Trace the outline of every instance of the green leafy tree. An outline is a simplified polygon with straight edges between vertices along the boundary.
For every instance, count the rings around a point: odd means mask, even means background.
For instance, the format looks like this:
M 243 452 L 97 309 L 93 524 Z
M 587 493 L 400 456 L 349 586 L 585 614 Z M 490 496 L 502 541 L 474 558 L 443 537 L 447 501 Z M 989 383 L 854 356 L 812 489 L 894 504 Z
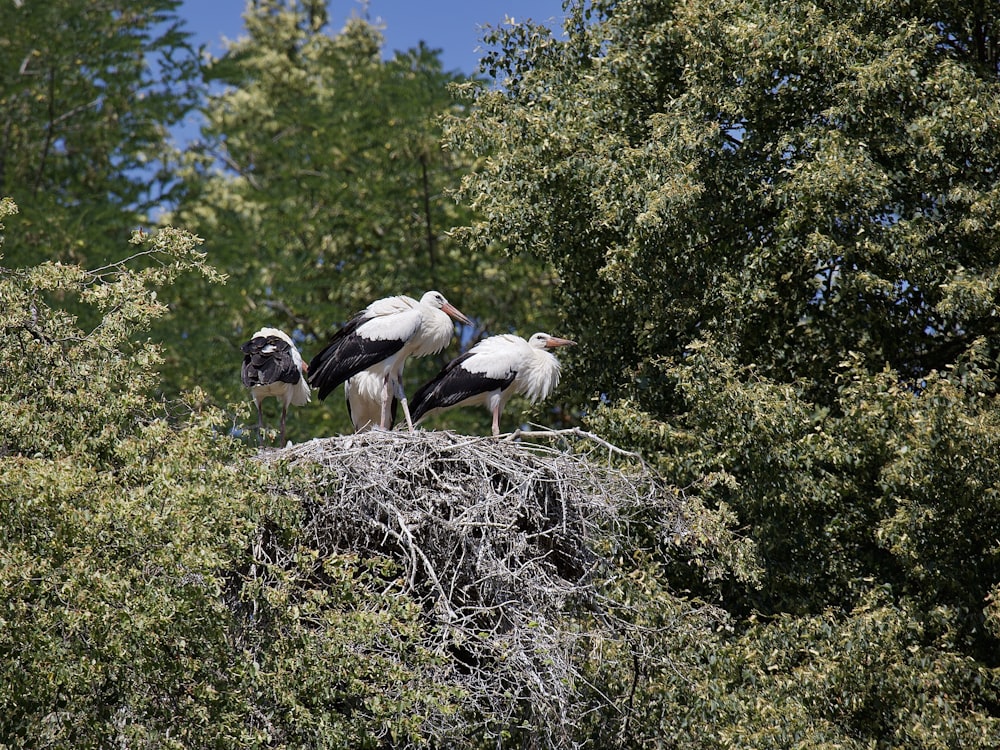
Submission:
M 307 552 L 280 565 L 266 556 L 263 534 L 300 549 L 301 503 L 281 492 L 289 478 L 276 466 L 266 470 L 244 443 L 231 437 L 232 416 L 207 406 L 204 394 L 196 391 L 166 405 L 152 397 L 162 360 L 156 345 L 139 338 L 167 309 L 156 293 L 188 272 L 217 279 L 191 233 L 167 228 L 152 234 L 135 233 L 133 253 L 98 269 L 50 262 L 23 269 L 0 268 L 0 585 L 0 745 L 11 748 L 140 746 L 245 748 L 285 746 L 376 747 L 389 736 L 401 743 L 422 736 L 429 706 L 445 711 L 452 691 L 429 678 L 437 659 L 421 646 L 424 624 L 410 601 L 385 590 L 385 563 L 332 554 L 322 562 L 322 584 L 317 583 L 316 559 Z M 60 304 L 94 308 L 98 324 L 85 329 Z M 0 221 L 17 210 L 6 198 L 0 205 Z
M 262 2 L 247 10 L 246 35 L 210 66 L 210 78 L 224 89 L 205 106 L 204 144 L 193 154 L 185 182 L 188 190 L 172 220 L 211 238 L 206 248 L 214 265 L 230 277 L 225 289 L 179 287 L 173 305 L 178 313 L 162 337 L 169 342 L 167 378 L 179 388 L 198 382 L 222 400 L 238 398 L 239 345 L 262 325 L 280 326 L 299 340 L 308 361 L 347 318 L 375 299 L 400 293 L 416 297 L 436 288 L 477 321 L 477 330 L 464 332 L 466 338 L 545 322 L 545 269 L 537 262 L 510 259 L 495 245 L 473 254 L 452 238 L 450 228 L 469 221 L 469 211 L 451 197 L 469 163 L 462 154 L 441 147 L 442 119 L 466 114 L 448 91 L 462 76 L 442 70 L 438 53 L 422 45 L 383 61 L 383 40 L 376 26 L 352 17 L 338 33 L 330 34 L 325 3 Z M 339 393 L 327 404 L 296 412 L 288 428 L 293 439 L 350 429 Z M 408 366 L 408 382 L 417 383 L 458 352 L 457 343 L 432 362 L 415 362 Z
M 149 223 L 151 213 L 176 185 L 175 176 L 166 171 L 172 155 L 168 130 L 193 108 L 202 92 L 197 57 L 177 15 L 178 0 L 97 0 L 85 3 L 59 0 L 52 2 L 8 2 L 0 5 L 0 154 L 0 195 L 12 196 L 22 212 L 21 229 L 4 247 L 9 264 L 30 265 L 48 258 L 100 264 L 113 259 L 134 228 Z
M 645 450 L 677 486 L 691 487 L 707 504 L 732 509 L 758 545 L 765 571 L 760 588 L 723 584 L 723 602 L 736 617 L 743 646 L 706 653 L 735 671 L 752 666 L 765 642 L 785 659 L 803 649 L 827 653 L 848 633 L 869 648 L 911 652 L 898 674 L 865 686 L 849 679 L 802 691 L 797 726 L 773 746 L 847 742 L 888 747 L 960 746 L 971 735 L 997 738 L 996 590 L 1000 575 L 1000 469 L 996 449 L 998 215 L 996 118 L 1000 113 L 995 11 L 993 4 L 613 1 L 568 4 L 565 41 L 530 23 L 495 30 L 484 66 L 502 85 L 489 90 L 467 86 L 474 113 L 450 132 L 454 144 L 483 157 L 462 194 L 481 218 L 459 237 L 473 245 L 488 240 L 543 255 L 558 271 L 566 333 L 580 340 L 563 392 L 600 432 Z M 902 685 L 940 684 L 950 717 L 906 727 L 897 718 L 921 709 L 917 693 Z M 718 746 L 762 746 L 769 720 L 744 712 Z M 751 680 L 734 693 L 746 705 L 766 705 L 775 695 Z M 856 687 L 869 703 L 830 722 L 826 701 L 845 707 Z M 870 662 L 859 647 L 837 669 L 863 671 Z M 890 592 L 872 615 L 872 591 Z M 665 718 L 679 705 L 663 692 Z M 698 728 L 702 740 L 712 735 L 708 718 Z

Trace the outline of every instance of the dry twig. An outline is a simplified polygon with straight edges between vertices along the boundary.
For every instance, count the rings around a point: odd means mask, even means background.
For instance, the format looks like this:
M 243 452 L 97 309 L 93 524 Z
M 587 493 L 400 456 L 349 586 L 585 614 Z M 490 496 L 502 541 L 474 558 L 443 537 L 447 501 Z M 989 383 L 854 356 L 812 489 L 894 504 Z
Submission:
M 665 534 L 682 533 L 685 525 L 679 496 L 667 490 L 638 457 L 582 430 L 515 433 L 496 440 L 435 431 L 401 432 L 378 431 L 317 440 L 262 454 L 264 460 L 285 460 L 311 477 L 303 531 L 321 557 L 343 553 L 389 557 L 402 568 L 402 582 L 433 624 L 436 652 L 450 655 L 454 668 L 451 676 L 472 700 L 469 715 L 488 716 L 499 724 L 486 732 L 499 731 L 506 723 L 531 721 L 553 747 L 563 747 L 580 715 L 581 695 L 587 693 L 592 706 L 596 690 L 579 666 L 589 638 L 641 640 L 592 585 L 609 567 L 607 539 L 627 540 L 627 525 L 654 517 Z M 574 453 L 516 437 L 575 438 Z M 457 736 L 468 716 L 454 716 L 455 727 L 441 726 L 439 737 Z M 593 450 L 629 462 L 628 471 L 592 457 Z M 612 698 L 606 698 L 605 710 L 619 710 Z

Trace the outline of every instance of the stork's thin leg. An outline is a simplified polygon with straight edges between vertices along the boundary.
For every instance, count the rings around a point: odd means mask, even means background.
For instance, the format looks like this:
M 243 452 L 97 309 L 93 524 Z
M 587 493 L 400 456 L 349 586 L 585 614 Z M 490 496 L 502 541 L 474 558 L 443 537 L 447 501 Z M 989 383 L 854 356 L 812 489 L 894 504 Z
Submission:
M 414 431 L 414 425 L 408 408 L 408 404 L 401 379 L 396 381 L 395 388 L 396 396 L 402 406 L 410 433 Z
M 390 376 L 387 374 L 384 380 L 382 393 L 382 397 L 380 421 L 380 427 L 387 430 L 391 428 L 391 392 L 389 382 Z
M 285 448 L 286 420 L 288 408 L 288 404 L 286 401 L 283 405 L 280 424 L 280 441 L 279 448 Z
M 400 402 L 402 406 L 410 433 L 415 431 L 414 425 L 408 408 L 408 404 L 407 400 L 404 395 L 400 397 Z
M 499 424 L 500 412 L 500 408 L 498 404 L 492 411 L 493 412 L 492 431 L 493 436 L 499 436 L 500 432 Z
M 262 445 L 263 433 L 263 421 L 261 403 L 259 400 L 255 400 L 255 404 L 256 406 L 258 419 L 257 428 L 258 445 Z

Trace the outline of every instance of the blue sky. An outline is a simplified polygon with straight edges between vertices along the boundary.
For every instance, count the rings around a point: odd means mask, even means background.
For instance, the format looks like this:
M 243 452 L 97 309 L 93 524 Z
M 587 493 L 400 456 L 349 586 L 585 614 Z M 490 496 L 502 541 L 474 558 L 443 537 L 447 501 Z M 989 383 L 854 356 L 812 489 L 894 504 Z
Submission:
M 334 0 L 329 3 L 332 29 L 338 30 L 352 13 L 363 16 L 383 26 L 387 53 L 410 48 L 424 40 L 431 48 L 442 50 L 441 58 L 445 69 L 449 71 L 457 70 L 467 74 L 474 72 L 479 59 L 478 47 L 483 24 L 501 25 L 507 15 L 519 21 L 529 19 L 560 29 L 563 16 L 562 0 L 367 0 Z M 212 53 L 218 55 L 223 52 L 222 37 L 236 40 L 242 33 L 242 14 L 247 0 L 183 0 L 178 14 L 184 18 L 197 43 L 207 44 Z
M 332 0 L 328 4 L 331 16 L 330 28 L 337 32 L 351 14 L 360 15 L 381 26 L 385 39 L 386 55 L 416 46 L 423 40 L 430 48 L 442 50 L 440 57 L 445 70 L 472 74 L 476 69 L 480 56 L 482 27 L 501 25 L 507 16 L 517 21 L 531 20 L 547 25 L 561 33 L 563 15 L 562 0 L 367 0 Z M 178 12 L 185 21 L 196 45 L 205 45 L 212 54 L 218 56 L 224 52 L 224 39 L 237 40 L 243 33 L 242 15 L 248 0 L 183 0 Z M 193 113 L 171 131 L 181 147 L 199 134 L 200 115 Z

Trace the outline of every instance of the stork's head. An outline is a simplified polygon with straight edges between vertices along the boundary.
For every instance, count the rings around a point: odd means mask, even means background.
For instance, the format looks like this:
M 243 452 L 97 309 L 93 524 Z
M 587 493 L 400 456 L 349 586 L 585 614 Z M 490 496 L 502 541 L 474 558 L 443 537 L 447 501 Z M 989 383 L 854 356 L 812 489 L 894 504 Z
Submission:
M 554 348 L 571 345 L 576 345 L 575 341 L 567 339 L 555 337 L 543 332 L 537 332 L 531 336 L 528 342 L 531 347 L 539 349 Z
M 420 300 L 421 304 L 427 305 L 436 309 L 440 309 L 454 319 L 468 325 L 472 324 L 471 320 L 452 305 L 447 300 L 441 292 L 431 290 L 425 293 Z

